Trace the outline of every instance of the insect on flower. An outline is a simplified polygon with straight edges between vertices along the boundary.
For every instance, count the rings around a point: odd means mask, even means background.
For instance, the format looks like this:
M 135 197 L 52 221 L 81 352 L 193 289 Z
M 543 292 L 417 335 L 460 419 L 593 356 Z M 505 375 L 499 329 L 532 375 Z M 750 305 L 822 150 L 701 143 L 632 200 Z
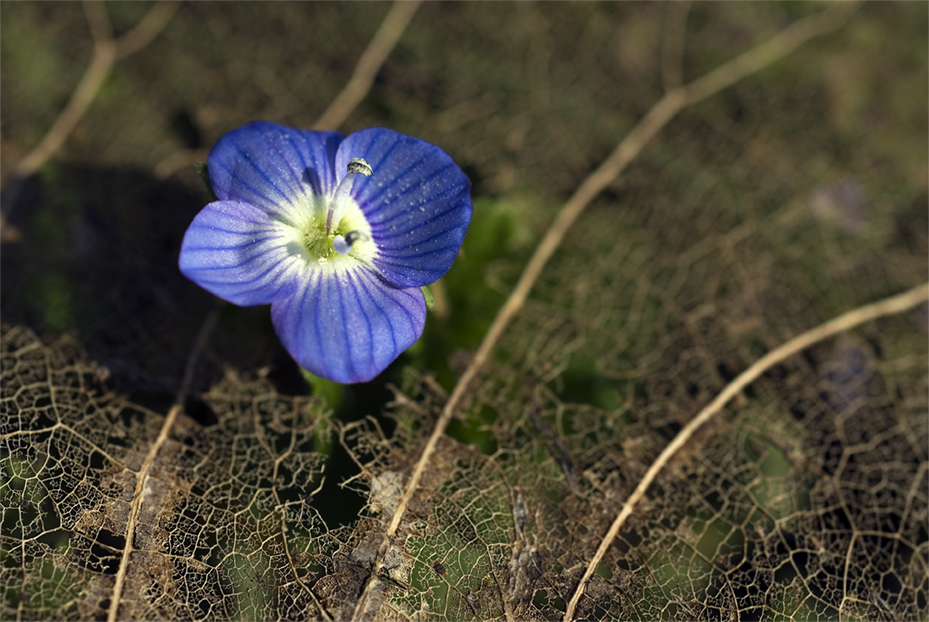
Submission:
M 258 121 L 246 125 L 221 137 L 208 158 L 209 177 L 218 201 L 209 204 L 194 218 L 183 239 L 179 261 L 181 272 L 209 292 L 237 305 L 271 304 L 272 323 L 285 348 L 302 367 L 319 376 L 341 383 L 365 382 L 375 377 L 421 336 L 427 308 L 420 288 L 437 280 L 449 270 L 465 237 L 472 213 L 469 179 L 443 150 L 420 139 L 384 128 L 368 128 L 344 137 L 341 133 L 306 131 Z

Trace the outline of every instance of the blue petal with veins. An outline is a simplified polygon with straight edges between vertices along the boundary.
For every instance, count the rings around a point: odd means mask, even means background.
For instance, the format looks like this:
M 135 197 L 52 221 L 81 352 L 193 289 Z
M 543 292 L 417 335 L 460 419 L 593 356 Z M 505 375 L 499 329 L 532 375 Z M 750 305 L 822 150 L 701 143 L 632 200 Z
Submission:
M 469 179 L 443 150 L 420 139 L 383 128 L 364 129 L 345 138 L 340 133 L 304 131 L 262 121 L 250 123 L 223 136 L 211 152 L 208 166 L 217 201 L 209 204 L 195 217 L 182 242 L 179 267 L 188 278 L 212 293 L 237 305 L 271 304 L 272 321 L 285 348 L 301 366 L 322 377 L 342 383 L 365 382 L 375 377 L 420 337 L 424 326 L 426 306 L 420 287 L 441 278 L 451 266 L 461 246 L 472 216 Z

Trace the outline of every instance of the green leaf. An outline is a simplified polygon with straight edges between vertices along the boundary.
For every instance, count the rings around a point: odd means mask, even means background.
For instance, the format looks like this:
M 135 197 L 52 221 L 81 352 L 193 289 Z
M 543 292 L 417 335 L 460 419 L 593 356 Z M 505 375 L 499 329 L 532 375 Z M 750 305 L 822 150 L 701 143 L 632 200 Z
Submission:
M 422 286 L 421 289 L 424 295 L 426 304 L 429 311 L 435 311 L 435 300 L 433 295 L 431 291 L 428 286 Z

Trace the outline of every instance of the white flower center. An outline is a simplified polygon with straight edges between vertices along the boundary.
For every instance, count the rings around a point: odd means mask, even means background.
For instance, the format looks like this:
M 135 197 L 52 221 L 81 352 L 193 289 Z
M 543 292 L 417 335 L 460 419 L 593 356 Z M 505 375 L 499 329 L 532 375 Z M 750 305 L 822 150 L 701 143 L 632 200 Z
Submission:
M 376 246 L 372 241 L 370 227 L 362 211 L 350 194 L 357 174 L 368 176 L 374 174 L 369 164 L 361 158 L 355 158 L 349 161 L 347 174 L 341 181 L 332 196 L 316 202 L 312 217 L 307 220 L 302 228 L 302 244 L 309 255 L 308 259 L 314 259 L 321 265 L 333 262 L 333 268 L 351 258 L 355 260 L 349 263 L 356 265 L 358 261 L 371 267 L 376 253 Z

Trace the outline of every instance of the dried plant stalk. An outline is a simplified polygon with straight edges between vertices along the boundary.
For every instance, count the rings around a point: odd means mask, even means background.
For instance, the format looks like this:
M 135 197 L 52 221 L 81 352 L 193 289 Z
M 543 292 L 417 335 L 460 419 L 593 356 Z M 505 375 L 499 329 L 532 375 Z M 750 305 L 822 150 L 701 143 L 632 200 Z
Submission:
M 589 580 L 621 529 L 659 473 L 677 452 L 686 446 L 697 430 L 717 414 L 735 397 L 750 384 L 773 366 L 819 342 L 884 316 L 901 313 L 927 301 L 929 294 L 929 283 L 924 283 L 901 294 L 854 309 L 797 336 L 783 344 L 758 360 L 732 381 L 677 434 L 650 466 L 614 521 L 588 565 L 567 607 L 564 620 L 568 622 L 573 619 L 576 608 Z
M 844 3 L 796 22 L 771 39 L 687 85 L 670 90 L 623 139 L 609 157 L 589 176 L 585 179 L 561 209 L 524 269 L 513 291 L 497 314 L 474 357 L 458 381 L 416 463 L 406 484 L 402 498 L 390 520 L 379 549 L 375 569 L 355 607 L 352 620 L 363 618 L 376 583 L 375 577 L 384 569 L 384 559 L 397 532 L 404 514 L 415 493 L 441 438 L 470 385 L 487 362 L 504 331 L 523 306 L 536 281 L 571 227 L 590 202 L 617 177 L 663 127 L 683 109 L 708 97 L 781 59 L 812 38 L 833 32 L 843 25 L 857 8 L 857 3 Z

